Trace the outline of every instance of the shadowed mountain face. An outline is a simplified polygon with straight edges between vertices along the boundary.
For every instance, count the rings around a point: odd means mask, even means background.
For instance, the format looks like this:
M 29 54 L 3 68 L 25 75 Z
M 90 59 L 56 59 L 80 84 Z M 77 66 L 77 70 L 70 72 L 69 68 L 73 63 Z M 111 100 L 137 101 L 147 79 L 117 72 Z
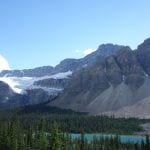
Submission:
M 51 94 L 51 97 L 50 97 L 48 93 L 47 93 L 43 90 L 41 89 L 27 90 L 25 94 L 21 95 L 14 92 L 9 86 L 9 85 L 1 81 L 0 82 L 0 108 L 4 109 L 7 108 L 11 108 L 23 106 L 31 104 L 33 105 L 34 104 L 41 103 L 47 101 L 51 100 L 49 99 L 52 98 L 53 98 Z
M 4 108 L 2 109 L 8 108 L 12 108 L 18 106 L 22 105 L 20 104 L 24 102 L 26 101 L 21 101 L 20 98 L 23 100 L 25 99 L 19 95 L 15 93 L 14 92 L 9 86 L 9 85 L 1 81 L 0 82 L 0 108 Z
M 138 48 L 135 52 L 136 55 L 138 60 L 142 66 L 146 74 L 150 75 L 150 38 L 146 40 L 145 40 L 143 44 L 142 42 L 142 44 L 138 46 Z
M 90 66 L 78 71 L 73 75 L 63 93 L 54 101 L 49 104 L 49 105 L 72 109 L 78 111 L 88 112 L 95 115 L 98 115 L 105 112 L 111 112 L 111 114 L 115 114 L 116 111 L 121 108 L 133 105 L 137 106 L 141 101 L 147 97 L 150 97 L 150 91 L 149 93 L 150 87 L 149 69 L 150 63 L 150 39 L 146 39 L 144 43 L 139 46 L 137 50 L 133 51 L 128 47 L 123 47 L 113 55 L 111 55 L 103 59 L 98 60 Z M 144 118 L 144 112 L 140 112 Z M 123 113 L 126 114 L 126 112 Z
M 4 102 L 8 100 L 8 97 L 12 97 L 14 93 L 10 87 L 9 86 L 9 85 L 1 81 L 0 82 L 0 100 L 1 98 L 0 102 Z

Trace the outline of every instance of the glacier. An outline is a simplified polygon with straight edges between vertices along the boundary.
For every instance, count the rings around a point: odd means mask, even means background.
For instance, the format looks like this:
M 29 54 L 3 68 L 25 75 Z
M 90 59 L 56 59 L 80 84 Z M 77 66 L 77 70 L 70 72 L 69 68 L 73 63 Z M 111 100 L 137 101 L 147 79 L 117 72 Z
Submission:
M 9 77 L 6 75 L 2 77 L 0 77 L 0 81 L 2 81 L 8 84 L 10 87 L 15 93 L 22 94 L 27 90 L 30 89 L 38 89 L 40 88 L 44 90 L 45 91 L 51 92 L 52 91 L 60 91 L 64 89 L 51 87 L 46 87 L 35 85 L 34 84 L 35 80 L 36 81 L 47 79 L 62 79 L 67 78 L 72 75 L 72 71 L 66 71 L 68 72 L 63 72 L 52 75 L 40 77 Z

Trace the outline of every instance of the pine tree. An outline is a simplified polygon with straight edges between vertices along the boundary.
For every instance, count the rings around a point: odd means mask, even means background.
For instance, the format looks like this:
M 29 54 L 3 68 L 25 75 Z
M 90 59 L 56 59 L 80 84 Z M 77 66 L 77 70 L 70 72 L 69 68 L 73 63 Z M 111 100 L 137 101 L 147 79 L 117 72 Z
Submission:
M 50 138 L 50 150 L 61 150 L 61 143 L 62 145 L 61 140 L 61 133 L 56 123 L 52 128 L 51 132 L 50 135 L 51 133 Z
M 11 150 L 17 150 L 18 148 L 18 146 L 20 138 L 20 132 L 19 121 L 15 119 L 9 123 L 8 130 L 8 144 Z
M 149 137 L 150 136 L 146 135 L 146 148 L 144 149 L 149 150 L 150 150 L 150 142 Z
M 29 150 L 30 149 L 33 147 L 34 143 L 33 139 L 34 137 L 34 135 L 33 130 L 31 125 L 27 131 L 25 140 L 26 146 Z
M 134 150 L 139 150 L 137 142 L 135 145 L 134 143 Z
M 42 120 L 41 118 L 38 124 L 37 139 L 38 143 L 37 146 L 38 144 L 38 149 L 41 150 L 47 150 L 48 143 L 46 134 L 45 129 L 45 121 L 42 117 Z
M 80 146 L 80 150 L 85 150 L 85 136 L 83 131 L 81 134 Z
M 145 144 L 143 140 L 141 142 L 141 150 L 145 150 Z

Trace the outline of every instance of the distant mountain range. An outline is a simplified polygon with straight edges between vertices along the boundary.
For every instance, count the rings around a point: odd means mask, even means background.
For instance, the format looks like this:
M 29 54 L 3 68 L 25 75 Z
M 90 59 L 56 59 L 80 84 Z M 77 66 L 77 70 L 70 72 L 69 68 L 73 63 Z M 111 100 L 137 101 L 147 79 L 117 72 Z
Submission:
M 150 118 L 150 55 L 150 39 L 146 39 L 142 44 L 140 44 L 136 50 L 131 50 L 128 46 L 124 46 L 109 44 L 100 45 L 96 51 L 81 59 L 66 59 L 61 62 L 56 67 L 46 66 L 33 69 L 17 70 L 5 70 L 0 73 L 0 108 L 8 108 L 41 103 L 50 101 L 47 105 L 52 106 L 69 109 L 82 112 L 87 112 L 93 115 L 99 115 L 103 114 L 110 115 L 115 115 L 118 117 L 131 117 Z

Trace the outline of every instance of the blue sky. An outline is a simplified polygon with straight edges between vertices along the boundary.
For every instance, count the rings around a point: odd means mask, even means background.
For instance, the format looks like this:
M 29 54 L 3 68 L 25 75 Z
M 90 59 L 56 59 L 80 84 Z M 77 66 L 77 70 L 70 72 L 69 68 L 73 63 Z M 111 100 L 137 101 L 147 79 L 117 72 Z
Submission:
M 149 7 L 150 5 L 150 0 L 78 0 L 0 0 L 0 54 L 7 59 L 12 69 L 32 68 L 45 65 L 57 65 L 62 59 L 70 57 L 73 58 L 79 58 L 84 56 L 84 50 L 91 49 L 95 50 L 101 43 L 112 43 L 131 46 L 133 49 L 145 39 L 150 37 L 150 21 L 149 17 L 150 11 Z

